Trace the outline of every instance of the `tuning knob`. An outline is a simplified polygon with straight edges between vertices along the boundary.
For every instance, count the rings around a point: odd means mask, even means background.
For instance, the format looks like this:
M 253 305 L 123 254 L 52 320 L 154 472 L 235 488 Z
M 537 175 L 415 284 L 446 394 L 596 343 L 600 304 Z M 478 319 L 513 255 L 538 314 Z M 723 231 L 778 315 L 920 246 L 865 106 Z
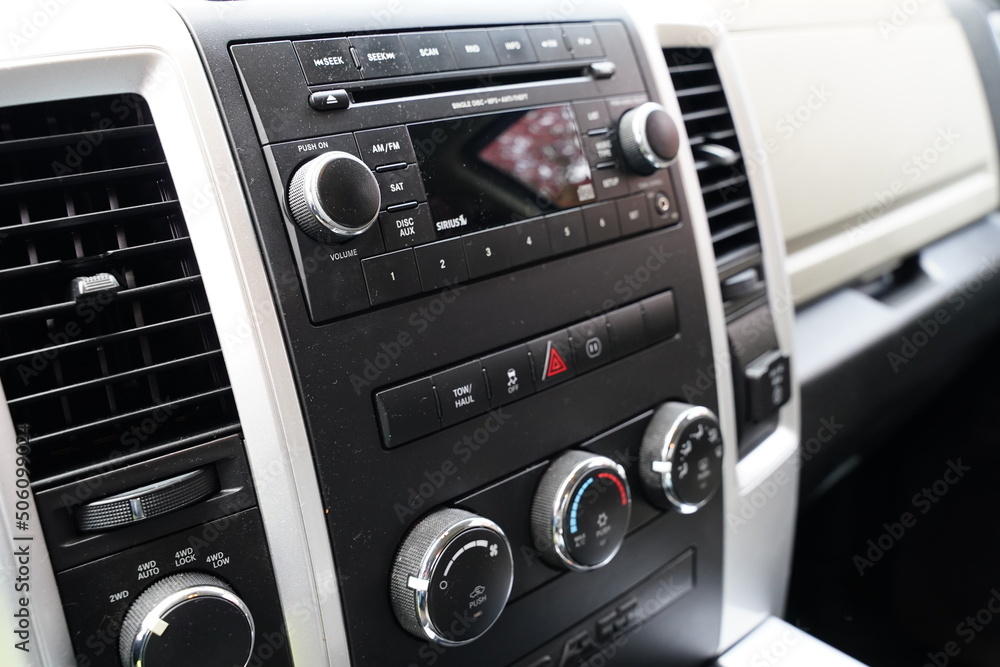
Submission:
M 543 476 L 534 499 L 532 511 L 532 526 L 536 549 L 549 564 L 560 568 L 581 571 L 602 567 L 612 560 L 622 545 L 628 526 L 631 509 L 631 495 L 624 469 L 612 459 L 583 451 L 571 451 L 556 459 Z
M 391 579 L 390 591 L 395 613 L 402 626 L 414 636 L 446 646 L 460 646 L 471 642 L 486 632 L 501 615 L 513 586 L 513 556 L 507 536 L 494 522 L 466 511 L 452 508 L 438 511 L 426 517 L 411 529 L 397 553 Z
M 708 408 L 673 402 L 664 404 L 655 413 L 645 433 L 640 452 L 640 474 L 647 497 L 653 504 L 662 507 L 673 506 L 684 514 L 693 513 L 706 504 L 717 491 L 721 479 L 723 447 L 719 424 L 714 414 Z
M 667 167 L 675 158 L 679 149 L 680 138 L 676 123 L 659 103 L 648 102 L 626 112 L 619 121 L 618 132 L 622 154 L 630 168 L 642 175 L 649 175 L 660 169 Z
M 153 584 L 138 597 L 127 613 L 122 626 L 119 642 L 120 659 L 123 667 L 174 667 L 178 665 L 247 665 L 251 658 L 255 636 L 253 617 L 245 604 L 226 583 L 215 577 L 197 571 L 168 576 Z
M 357 157 L 341 151 L 331 151 L 309 160 L 294 173 L 288 188 L 288 206 L 293 220 L 307 235 L 323 243 L 343 242 L 365 232 L 376 220 L 381 207 L 381 197 L 378 183 L 372 171 Z

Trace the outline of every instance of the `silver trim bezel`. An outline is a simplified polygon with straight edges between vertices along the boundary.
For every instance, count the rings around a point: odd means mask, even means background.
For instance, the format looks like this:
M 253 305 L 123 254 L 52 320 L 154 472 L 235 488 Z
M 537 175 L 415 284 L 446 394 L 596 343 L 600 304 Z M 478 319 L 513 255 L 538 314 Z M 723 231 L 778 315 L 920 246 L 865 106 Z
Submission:
M 334 160 L 347 159 L 356 163 L 368 170 L 374 180 L 374 175 L 365 163 L 360 159 L 348 153 L 341 151 L 330 151 L 312 159 L 300 168 L 302 192 L 304 200 L 309 211 L 315 218 L 320 223 L 331 233 L 346 240 L 361 235 L 369 229 L 378 218 L 381 207 L 381 193 L 376 182 L 375 187 L 380 199 L 375 213 L 363 226 L 355 228 L 345 226 L 331 217 L 322 206 L 318 189 L 320 172 Z M 293 187 L 299 176 L 298 171 L 293 177 Z
M 556 489 L 551 505 L 551 523 L 550 538 L 555 553 L 564 566 L 574 571 L 587 571 L 600 568 L 611 562 L 618 553 L 624 541 L 624 537 L 618 544 L 610 555 L 597 564 L 591 565 L 582 564 L 575 560 L 568 550 L 565 538 L 565 516 L 569 510 L 573 492 L 584 477 L 601 469 L 613 472 L 619 476 L 623 483 L 628 500 L 628 512 L 626 521 L 630 520 L 632 509 L 632 492 L 624 468 L 613 460 L 605 456 L 595 455 L 576 463 Z
M 134 667 L 142 667 L 151 632 L 150 627 L 160 621 L 166 613 L 184 604 L 199 598 L 215 598 L 223 600 L 235 606 L 245 617 L 249 624 L 251 637 L 247 660 L 244 663 L 243 667 L 247 666 L 253 657 L 253 649 L 256 639 L 255 626 L 252 614 L 244 602 L 232 592 L 223 588 L 206 584 L 186 588 L 170 594 L 158 603 L 143 618 L 138 632 L 132 642 L 131 658 Z
M 691 503 L 681 500 L 674 486 L 673 471 L 674 456 L 678 445 L 679 435 L 689 426 L 699 419 L 710 419 L 718 428 L 718 419 L 712 411 L 703 406 L 693 406 L 686 409 L 674 419 L 663 438 L 663 442 L 659 446 L 660 451 L 659 460 L 666 464 L 665 468 L 660 471 L 654 469 L 654 473 L 660 477 L 660 487 L 667 498 L 679 513 L 687 515 L 695 513 L 714 498 L 721 486 L 721 481 L 701 503 Z
M 496 533 L 505 547 L 512 566 L 512 574 L 504 598 L 504 607 L 509 599 L 513 584 L 513 555 L 508 538 L 502 529 L 494 521 L 481 517 L 470 517 L 458 521 L 451 525 L 428 546 L 420 562 L 417 578 L 425 581 L 430 582 L 444 552 L 461 534 L 473 529 L 485 529 Z M 486 633 L 499 620 L 500 614 L 476 636 L 463 640 L 449 640 L 443 636 L 431 617 L 429 607 L 429 590 L 412 589 L 414 594 L 414 604 L 418 623 L 427 639 L 441 646 L 450 647 L 462 646 L 475 641 Z
M 651 147 L 646 130 L 647 120 L 650 114 L 656 111 L 668 112 L 663 106 L 655 102 L 646 102 L 626 113 L 627 118 L 623 118 L 623 123 L 628 122 L 629 130 L 641 154 L 654 170 L 668 167 L 676 161 L 677 157 L 667 160 L 658 155 Z
M 201 271 L 244 432 L 245 445 L 285 623 L 283 639 L 295 663 L 319 667 L 350 664 L 339 585 L 311 449 L 273 296 L 231 146 L 201 59 L 188 28 L 175 9 L 164 1 L 92 0 L 86 3 L 61 3 L 40 37 L 19 44 L 0 42 L 0 77 L 6 106 L 98 95 L 141 94 L 153 115 Z M 32 541 L 32 652 L 8 651 L 8 667 L 77 665 L 64 614 L 48 612 L 62 609 L 54 574 L 37 519 L 28 534 Z M 6 404 L 0 408 L 0 483 L 0 535 L 12 536 L 16 434 Z M 13 33 L 40 10 L 32 0 L 12 0 L 0 20 Z M 17 567 L 11 551 L 0 550 L 0 582 Z M 0 610 L 18 607 L 12 586 L 0 586 Z M 39 516 L 32 502 L 32 518 Z

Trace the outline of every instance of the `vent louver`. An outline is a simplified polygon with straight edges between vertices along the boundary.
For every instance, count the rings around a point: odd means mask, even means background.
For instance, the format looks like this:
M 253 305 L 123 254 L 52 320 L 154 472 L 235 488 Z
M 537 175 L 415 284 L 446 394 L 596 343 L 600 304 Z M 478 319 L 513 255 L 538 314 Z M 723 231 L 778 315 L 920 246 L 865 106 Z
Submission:
M 217 336 L 194 254 L 150 112 L 141 97 L 125 95 L 0 108 L 0 377 L 14 422 L 30 436 L 32 480 L 66 479 L 236 431 L 239 425 Z
M 748 180 L 746 167 L 725 93 L 710 50 L 697 48 L 671 48 L 663 51 L 676 93 L 692 148 L 711 232 L 727 316 L 731 319 L 765 298 L 766 292 L 763 276 L 760 241 L 755 211 Z

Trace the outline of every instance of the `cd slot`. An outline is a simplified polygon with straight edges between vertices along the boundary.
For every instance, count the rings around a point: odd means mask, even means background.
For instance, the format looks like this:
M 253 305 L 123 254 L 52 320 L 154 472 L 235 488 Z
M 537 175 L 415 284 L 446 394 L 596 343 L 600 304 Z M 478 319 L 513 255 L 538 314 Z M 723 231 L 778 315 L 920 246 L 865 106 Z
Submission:
M 414 77 L 408 80 L 400 79 L 387 81 L 383 84 L 370 84 L 355 88 L 348 88 L 354 103 L 371 103 L 395 99 L 463 91 L 474 92 L 481 88 L 544 82 L 552 84 L 567 83 L 575 79 L 590 79 L 587 69 L 579 64 L 573 64 L 559 68 L 549 68 L 502 72 L 482 71 L 458 77 L 444 78 L 439 76 L 434 78 Z

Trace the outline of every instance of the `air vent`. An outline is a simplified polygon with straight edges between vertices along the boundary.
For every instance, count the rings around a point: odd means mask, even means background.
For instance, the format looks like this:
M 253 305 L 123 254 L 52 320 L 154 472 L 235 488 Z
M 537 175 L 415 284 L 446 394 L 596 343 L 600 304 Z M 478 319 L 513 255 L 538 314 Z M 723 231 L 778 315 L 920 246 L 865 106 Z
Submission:
M 690 48 L 664 49 L 664 56 L 672 79 L 694 155 L 713 242 L 727 316 L 731 319 L 757 305 L 766 295 L 761 258 L 761 247 L 755 211 L 747 176 L 747 170 L 725 94 L 710 50 Z
M 220 347 L 193 250 L 149 109 L 140 97 L 125 95 L 0 108 L 0 377 L 14 423 L 30 437 L 32 480 L 61 480 L 119 466 L 131 461 L 237 431 L 239 426 Z

